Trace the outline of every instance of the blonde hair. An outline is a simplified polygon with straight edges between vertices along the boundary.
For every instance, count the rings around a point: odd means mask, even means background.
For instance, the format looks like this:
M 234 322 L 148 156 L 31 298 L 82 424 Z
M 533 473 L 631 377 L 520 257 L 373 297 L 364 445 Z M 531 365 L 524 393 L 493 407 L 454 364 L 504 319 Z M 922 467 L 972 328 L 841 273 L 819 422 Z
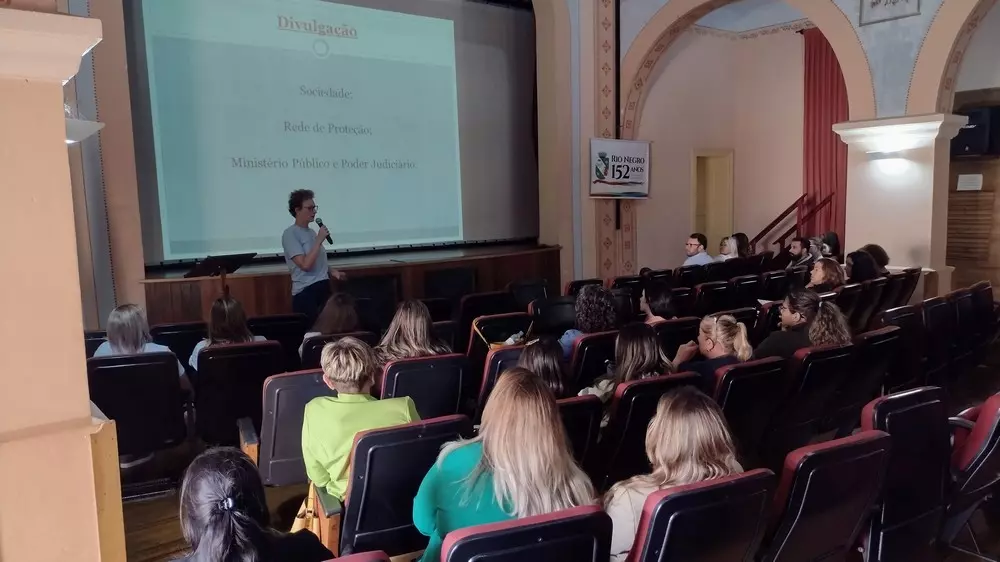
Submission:
M 719 245 L 725 247 L 724 255 L 735 257 L 738 257 L 738 244 L 736 239 L 731 237 L 724 237 Z
M 462 481 L 465 492 L 464 502 L 470 501 L 471 491 L 476 490 L 485 474 L 492 475 L 494 500 L 510 515 L 518 518 L 548 513 L 595 502 L 595 492 L 590 480 L 574 461 L 554 397 L 549 389 L 541 379 L 525 369 L 512 368 L 501 375 L 484 409 L 479 435 L 474 439 L 449 443 L 442 449 L 438 463 L 454 450 L 471 443 L 482 443 L 482 457 L 467 478 Z
M 733 355 L 741 361 L 747 361 L 752 355 L 753 350 L 749 342 L 746 327 L 742 322 L 738 322 L 733 315 L 710 315 L 703 318 L 700 324 L 700 331 L 722 347 L 728 355 Z
M 645 323 L 637 322 L 626 325 L 620 330 L 616 340 L 615 351 L 615 363 L 614 374 L 615 384 L 641 379 L 649 376 L 665 374 L 673 372 L 674 367 L 661 348 L 659 340 L 653 328 Z
M 125 304 L 115 308 L 108 317 L 107 331 L 108 341 L 114 353 L 119 354 L 136 354 L 141 352 L 146 344 L 152 341 L 145 311 L 142 307 L 134 304 Z
M 360 392 L 373 383 L 376 370 L 376 358 L 372 348 L 361 340 L 351 337 L 345 337 L 336 341 L 326 344 L 322 351 L 320 363 L 323 371 L 323 377 L 329 386 L 337 385 L 338 390 L 346 392 Z
M 390 325 L 375 351 L 379 362 L 383 364 L 394 360 L 427 356 L 451 352 L 447 346 L 434 342 L 432 335 L 432 319 L 430 313 L 425 304 L 417 300 L 408 300 L 400 304 Z
M 609 503 L 615 494 L 624 488 L 643 486 L 652 486 L 659 489 L 723 477 L 743 471 L 737 460 L 736 451 L 721 409 L 713 400 L 693 387 L 687 386 L 664 394 L 658 402 L 656 414 L 650 422 L 646 433 L 645 444 L 646 453 L 653 469 L 650 474 L 639 475 L 615 484 L 604 497 L 605 504 Z

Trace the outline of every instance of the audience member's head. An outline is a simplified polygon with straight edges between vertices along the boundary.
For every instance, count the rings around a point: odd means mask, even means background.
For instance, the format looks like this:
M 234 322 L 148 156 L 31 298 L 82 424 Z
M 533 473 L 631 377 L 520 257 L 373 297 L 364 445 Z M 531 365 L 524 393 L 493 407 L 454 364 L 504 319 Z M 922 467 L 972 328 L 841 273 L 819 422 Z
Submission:
M 190 560 L 199 562 L 234 561 L 248 562 L 274 559 L 269 544 L 269 515 L 263 486 L 256 465 L 244 454 L 236 448 L 218 448 L 209 450 L 196 457 L 186 470 L 180 493 L 180 522 L 183 535 L 193 552 Z
M 514 368 L 504 372 L 500 377 L 484 408 L 478 437 L 472 441 L 481 441 L 483 452 L 480 463 L 464 483 L 468 490 L 476 489 L 482 476 L 492 474 L 494 497 L 498 505 L 508 506 L 515 517 L 532 516 L 592 503 L 596 495 L 589 479 L 574 461 L 554 396 L 541 378 L 522 368 Z M 467 443 L 460 441 L 446 446 L 438 458 L 443 458 L 452 450 Z
M 830 257 L 836 258 L 841 255 L 841 248 L 838 233 L 831 231 L 829 231 L 822 236 L 822 240 L 824 245 L 824 255 Z
M 737 243 L 735 239 L 731 237 L 725 237 L 720 241 L 719 252 L 720 255 L 731 257 L 738 257 L 738 252 Z
M 227 296 L 216 299 L 211 307 L 209 326 L 209 344 L 242 343 L 253 341 L 253 336 L 247 326 L 247 319 L 242 303 L 231 297 Z
M 580 290 L 575 301 L 575 311 L 576 329 L 587 334 L 613 330 L 616 325 L 616 310 L 612 293 L 607 289 L 599 285 L 586 285 Z
M 792 239 L 789 249 L 790 254 L 797 260 L 805 257 L 809 253 L 810 243 L 809 238 L 797 237 Z
M 708 243 L 707 237 L 701 233 L 692 233 L 686 243 L 686 255 L 690 257 L 706 251 Z
M 732 235 L 732 238 L 737 242 L 737 251 L 738 257 L 744 258 L 749 257 L 752 253 L 748 236 L 742 232 L 737 232 Z
M 380 363 L 407 358 L 422 357 L 449 352 L 447 348 L 433 339 L 433 324 L 431 315 L 426 305 L 418 300 L 409 300 L 403 302 L 399 305 L 387 331 L 381 340 L 377 350 Z
M 125 304 L 115 308 L 109 315 L 107 326 L 107 335 L 109 344 L 115 354 L 136 354 L 141 352 L 146 344 L 152 341 L 144 308 L 134 304 Z
M 887 275 L 888 273 L 887 267 L 890 262 L 890 259 L 885 249 L 879 245 L 875 244 L 869 244 L 862 247 L 861 250 L 866 252 L 871 255 L 879 269 L 880 275 Z
M 377 360 L 374 352 L 369 345 L 353 337 L 345 337 L 325 345 L 322 351 L 320 363 L 323 371 L 323 378 L 327 385 L 340 393 L 353 394 L 361 394 L 368 393 L 373 385 L 377 369 Z
M 746 327 L 742 322 L 738 322 L 732 315 L 712 315 L 704 317 L 701 322 L 697 341 L 701 355 L 709 359 L 725 356 L 735 356 L 741 361 L 746 361 L 751 357 L 753 350 L 749 342 Z
M 835 303 L 822 301 L 817 293 L 808 289 L 792 290 L 781 305 L 781 324 L 785 329 L 803 325 L 807 326 L 811 345 L 845 344 L 851 341 L 850 329 L 844 316 Z
M 355 309 L 353 297 L 346 293 L 335 293 L 328 299 L 313 326 L 312 331 L 322 334 L 336 334 L 354 331 L 358 328 L 358 316 Z
M 525 345 L 520 356 L 517 366 L 533 373 L 543 381 L 557 398 L 562 397 L 565 391 L 564 386 L 562 363 L 563 353 L 561 346 L 555 338 L 544 336 Z
M 660 397 L 656 412 L 647 429 L 645 441 L 646 453 L 652 468 L 651 474 L 637 476 L 617 484 L 605 496 L 606 503 L 623 487 L 638 486 L 664 488 L 719 478 L 742 472 L 742 468 L 738 463 L 736 449 L 723 414 L 716 402 L 693 387 L 687 386 L 669 392 Z
M 816 261 L 813 266 L 811 273 L 810 281 L 808 285 L 809 288 L 822 287 L 827 291 L 835 289 L 845 284 L 845 274 L 841 265 L 832 258 L 825 257 Z
M 639 272 L 639 276 L 644 278 L 648 278 L 652 273 L 653 271 L 651 268 L 647 267 L 642 267 Z
M 649 317 L 653 317 L 659 319 L 668 319 L 676 317 L 676 311 L 672 301 L 673 293 L 670 286 L 666 283 L 661 281 L 649 281 L 644 284 L 643 294 L 640 304 L 641 310 Z
M 666 374 L 673 370 L 673 366 L 663 352 L 659 340 L 653 328 L 645 323 L 636 322 L 628 324 L 621 329 L 616 339 L 614 377 L 616 384 L 637 380 L 651 376 Z
M 846 273 L 851 283 L 860 283 L 880 277 L 879 268 L 874 258 L 867 252 L 862 250 L 858 250 L 848 254 L 846 258 Z

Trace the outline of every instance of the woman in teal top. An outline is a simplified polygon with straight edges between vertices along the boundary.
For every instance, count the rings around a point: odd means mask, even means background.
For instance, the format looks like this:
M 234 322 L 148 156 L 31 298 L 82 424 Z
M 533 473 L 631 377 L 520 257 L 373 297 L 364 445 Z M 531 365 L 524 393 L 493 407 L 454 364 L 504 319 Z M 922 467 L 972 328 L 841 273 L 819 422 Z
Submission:
M 415 527 L 430 539 L 422 558 L 422 562 L 438 562 L 443 539 L 449 532 L 466 527 L 543 514 L 596 502 L 594 490 L 589 480 L 572 458 L 554 396 L 541 379 L 525 369 L 514 368 L 501 375 L 484 410 L 479 435 L 471 440 L 457 441 L 446 445 L 422 482 L 414 501 L 413 516 Z

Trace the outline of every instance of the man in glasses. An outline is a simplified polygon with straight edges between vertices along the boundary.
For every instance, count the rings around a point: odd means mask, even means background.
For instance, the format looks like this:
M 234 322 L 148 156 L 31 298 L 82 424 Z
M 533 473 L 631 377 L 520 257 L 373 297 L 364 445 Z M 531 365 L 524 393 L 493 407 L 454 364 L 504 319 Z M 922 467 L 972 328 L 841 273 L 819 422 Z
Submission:
M 341 281 L 346 278 L 343 272 L 329 269 L 326 252 L 322 244 L 330 234 L 327 226 L 320 226 L 318 232 L 312 230 L 308 225 L 316 219 L 318 207 L 315 203 L 313 190 L 301 189 L 290 192 L 288 204 L 289 213 L 294 217 L 295 223 L 287 228 L 282 234 L 282 244 L 286 263 L 291 273 L 292 283 L 293 311 L 307 315 L 307 327 L 312 325 L 331 294 L 330 275 Z

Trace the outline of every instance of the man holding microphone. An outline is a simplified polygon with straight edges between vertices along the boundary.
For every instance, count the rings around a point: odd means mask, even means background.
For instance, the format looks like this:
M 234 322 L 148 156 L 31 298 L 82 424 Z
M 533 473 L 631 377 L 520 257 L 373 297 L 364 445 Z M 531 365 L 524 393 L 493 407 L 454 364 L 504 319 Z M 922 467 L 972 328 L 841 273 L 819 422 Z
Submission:
M 301 189 L 289 193 L 288 209 L 296 222 L 283 232 L 282 239 L 285 260 L 291 272 L 293 312 L 305 314 L 307 318 L 307 327 L 312 326 L 331 294 L 330 275 L 339 280 L 345 280 L 346 276 L 343 272 L 329 269 L 326 252 L 323 246 L 324 240 L 333 243 L 329 231 L 318 219 L 319 232 L 315 232 L 308 225 L 316 219 L 318 207 L 315 203 L 313 190 Z

